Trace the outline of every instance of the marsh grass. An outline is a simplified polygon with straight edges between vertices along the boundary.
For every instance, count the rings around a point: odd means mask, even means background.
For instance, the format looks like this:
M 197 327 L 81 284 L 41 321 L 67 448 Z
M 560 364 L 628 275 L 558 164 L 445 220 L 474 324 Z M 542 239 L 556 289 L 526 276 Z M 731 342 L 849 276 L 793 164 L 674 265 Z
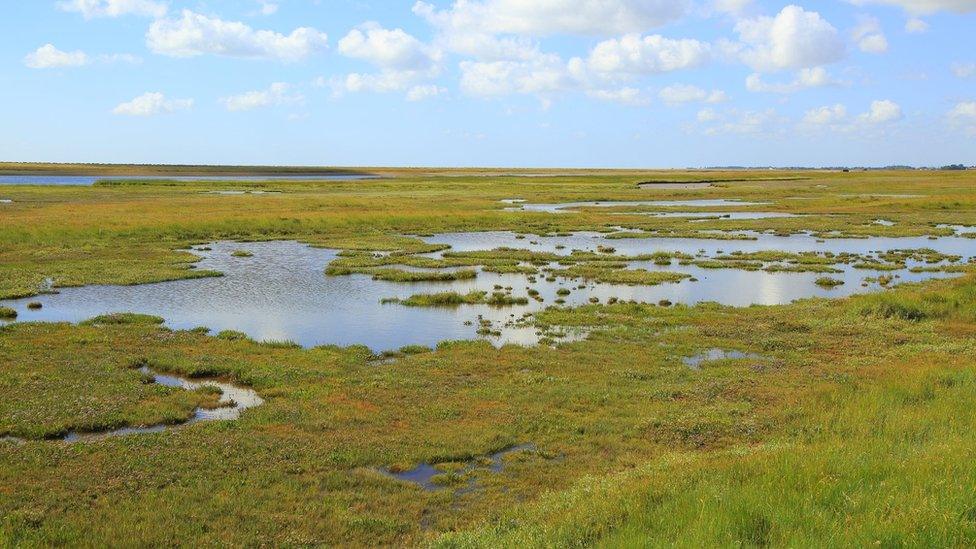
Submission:
M 374 354 L 363 346 L 306 349 L 260 345 L 242 335 L 168 331 L 152 321 L 85 324 L 14 323 L 0 330 L 0 433 L 39 439 L 69 430 L 184 419 L 207 395 L 144 384 L 132 365 L 141 360 L 175 373 L 225 376 L 256 387 L 268 403 L 231 425 L 203 424 L 154 435 L 67 446 L 55 441 L 0 442 L 0 543 L 15 546 L 168 545 L 555 547 L 602 546 L 972 546 L 976 540 L 972 486 L 976 484 L 976 372 L 976 277 L 968 275 L 849 299 L 812 299 L 778 307 L 659 306 L 622 302 L 549 309 L 536 314 L 537 325 L 588 329 L 590 338 L 552 348 L 451 341 L 383 368 L 369 366 Z M 846 174 L 789 172 L 810 181 L 761 181 L 776 172 L 712 174 L 751 180 L 701 191 L 637 190 L 640 180 L 701 178 L 701 173 L 601 173 L 567 177 L 439 177 L 412 171 L 397 180 L 286 184 L 287 193 L 255 210 L 228 207 L 226 197 L 200 195 L 192 185 L 98 186 L 90 189 L 18 188 L 9 192 L 19 205 L 0 218 L 0 296 L 41 292 L 48 277 L 58 286 L 98 283 L 137 283 L 196 276 L 188 244 L 221 240 L 297 239 L 318 246 L 364 252 L 424 253 L 432 247 L 409 235 L 486 230 L 549 234 L 626 226 L 640 234 L 697 235 L 715 226 L 586 211 L 573 216 L 497 211 L 497 200 L 515 195 L 536 202 L 663 198 L 742 198 L 772 202 L 770 209 L 822 216 L 721 223 L 730 230 L 810 231 L 818 235 L 949 236 L 934 224 L 970 222 L 976 210 L 971 173 L 881 172 Z M 513 459 L 502 473 L 478 472 L 475 490 L 425 492 L 377 473 L 388 464 L 460 462 L 530 440 L 553 459 Z M 748 361 L 725 361 L 692 374 L 675 361 L 676 352 L 737 347 L 771 357 L 763 369 Z M 459 262 L 520 264 L 519 258 L 423 258 L 433 268 Z M 895 211 L 899 222 L 895 228 L 865 225 Z M 617 269 L 590 267 L 575 259 L 571 268 L 613 276 Z

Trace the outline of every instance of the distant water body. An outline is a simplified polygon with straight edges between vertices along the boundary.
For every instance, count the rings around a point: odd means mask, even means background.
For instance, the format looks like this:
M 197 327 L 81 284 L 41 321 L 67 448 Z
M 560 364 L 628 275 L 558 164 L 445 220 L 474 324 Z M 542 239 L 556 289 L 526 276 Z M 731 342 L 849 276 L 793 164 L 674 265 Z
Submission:
M 263 175 L 231 176 L 227 175 L 213 176 L 203 175 L 197 176 L 95 176 L 61 175 L 0 175 L 0 185 L 41 185 L 64 186 L 90 186 L 100 180 L 162 180 L 185 181 L 324 181 L 374 179 L 379 176 L 362 174 L 323 174 L 321 175 Z

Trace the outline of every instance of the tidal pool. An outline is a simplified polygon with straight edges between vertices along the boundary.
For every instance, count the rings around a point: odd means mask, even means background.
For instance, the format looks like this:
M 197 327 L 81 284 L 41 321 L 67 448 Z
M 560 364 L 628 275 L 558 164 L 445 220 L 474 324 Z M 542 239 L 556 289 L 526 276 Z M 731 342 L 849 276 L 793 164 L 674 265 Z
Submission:
M 522 211 L 556 213 L 576 213 L 578 208 L 603 207 L 636 207 L 640 206 L 659 207 L 738 207 L 767 205 L 769 203 L 751 202 L 727 199 L 697 199 L 693 200 L 666 200 L 644 201 L 604 201 L 574 202 L 547 204 L 535 203 L 519 203 L 516 207 L 506 208 L 506 211 Z
M 681 281 L 653 286 L 611 284 L 558 277 L 551 282 L 541 273 L 533 283 L 527 275 L 478 272 L 476 279 L 409 283 L 373 280 L 371 275 L 325 276 L 325 267 L 337 257 L 337 252 L 288 241 L 249 243 L 217 242 L 193 251 L 201 257 L 196 269 L 219 271 L 225 276 L 130 286 L 90 286 L 62 289 L 57 293 L 0 303 L 18 311 L 18 321 L 79 321 L 118 311 L 160 315 L 172 329 L 188 329 L 204 326 L 216 332 L 226 330 L 242 331 L 258 341 L 287 340 L 309 347 L 329 344 L 346 345 L 363 344 L 377 352 L 413 345 L 435 346 L 445 340 L 486 338 L 498 345 L 509 343 L 531 345 L 548 336 L 521 318 L 562 301 L 567 307 L 614 300 L 658 303 L 663 300 L 688 304 L 710 301 L 733 306 L 785 304 L 808 297 L 837 297 L 883 289 L 876 278 L 890 275 L 892 284 L 955 276 L 940 272 L 910 272 L 911 267 L 926 265 L 909 260 L 904 269 L 880 271 L 859 269 L 843 264 L 833 266 L 841 271 L 828 275 L 845 283 L 829 289 L 815 284 L 825 274 L 714 269 L 680 264 L 659 265 L 651 261 L 629 261 L 628 268 L 685 273 L 692 277 Z M 864 254 L 895 250 L 928 248 L 946 254 L 962 256 L 964 262 L 976 255 L 976 240 L 961 237 L 925 238 L 818 239 L 804 234 L 785 237 L 755 232 L 756 240 L 738 241 L 660 238 L 608 239 L 602 233 L 576 233 L 569 236 L 525 237 L 506 232 L 440 234 L 423 239 L 429 243 L 449 245 L 453 251 L 477 251 L 506 247 L 568 255 L 574 250 L 596 251 L 601 247 L 614 247 L 618 255 L 638 255 L 659 251 L 678 252 L 702 258 L 738 251 L 813 251 Z M 513 297 L 527 297 L 531 287 L 542 301 L 528 299 L 528 304 L 509 307 L 479 305 L 427 308 L 380 302 L 387 298 L 405 299 L 423 293 L 484 291 L 490 294 L 499 287 L 511 289 Z M 233 257 L 238 249 L 251 253 L 253 257 Z M 42 309 L 29 309 L 29 302 L 40 302 Z M 581 333 L 569 333 L 570 339 L 581 337 Z

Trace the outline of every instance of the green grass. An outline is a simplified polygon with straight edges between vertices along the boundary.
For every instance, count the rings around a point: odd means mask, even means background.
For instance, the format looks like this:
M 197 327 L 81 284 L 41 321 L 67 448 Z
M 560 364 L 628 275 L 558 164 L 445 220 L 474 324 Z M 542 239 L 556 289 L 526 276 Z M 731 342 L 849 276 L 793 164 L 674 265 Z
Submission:
M 373 280 L 379 280 L 395 282 L 445 282 L 463 280 L 470 280 L 477 277 L 477 272 L 472 270 L 465 270 L 446 272 L 414 271 L 406 271 L 394 269 L 382 269 L 372 271 Z
M 18 315 L 16 310 L 8 307 L 0 307 L 0 319 L 4 319 L 9 320 L 16 319 Z

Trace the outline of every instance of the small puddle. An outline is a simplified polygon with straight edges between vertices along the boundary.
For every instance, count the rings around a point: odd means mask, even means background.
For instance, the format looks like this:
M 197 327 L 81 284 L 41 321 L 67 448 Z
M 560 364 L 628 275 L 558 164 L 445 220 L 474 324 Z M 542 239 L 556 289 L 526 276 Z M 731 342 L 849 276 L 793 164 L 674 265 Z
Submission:
M 873 221 L 873 225 L 874 224 L 882 226 L 891 227 L 896 225 L 896 222 L 890 220 L 882 219 L 878 219 Z
M 471 460 L 458 469 L 452 470 L 446 470 L 438 469 L 438 464 L 423 463 L 410 470 L 395 472 L 387 468 L 381 469 L 382 473 L 398 480 L 415 484 L 427 491 L 433 491 L 450 487 L 450 483 L 437 482 L 439 478 L 460 478 L 477 470 L 485 470 L 495 473 L 501 473 L 504 469 L 504 461 L 507 456 L 521 452 L 530 452 L 536 450 L 536 446 L 530 443 L 511 447 L 489 455 L 484 458 Z M 466 483 L 469 488 L 475 480 L 471 479 Z
M 724 360 L 755 359 L 757 360 L 764 358 L 756 354 L 733 350 L 729 350 L 714 348 L 697 355 L 681 358 L 684 365 L 694 370 L 700 370 L 703 363 Z
M 0 204 L 12 204 L 13 202 L 13 200 L 7 199 L 0 199 Z

